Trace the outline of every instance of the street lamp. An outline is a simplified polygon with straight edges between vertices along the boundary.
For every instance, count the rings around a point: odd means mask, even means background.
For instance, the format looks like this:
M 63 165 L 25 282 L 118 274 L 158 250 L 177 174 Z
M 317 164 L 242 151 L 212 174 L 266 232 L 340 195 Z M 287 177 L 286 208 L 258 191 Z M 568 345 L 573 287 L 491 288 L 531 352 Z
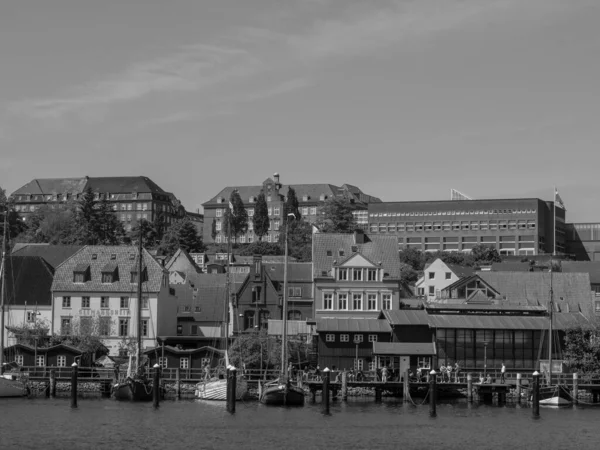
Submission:
M 487 341 L 483 341 L 484 349 L 484 377 L 486 376 L 487 364 L 487 346 L 489 342 Z

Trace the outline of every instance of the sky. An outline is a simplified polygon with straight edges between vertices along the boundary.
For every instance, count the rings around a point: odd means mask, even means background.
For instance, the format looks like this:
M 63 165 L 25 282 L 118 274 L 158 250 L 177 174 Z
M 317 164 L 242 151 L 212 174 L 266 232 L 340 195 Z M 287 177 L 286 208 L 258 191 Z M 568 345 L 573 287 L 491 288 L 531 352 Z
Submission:
M 566 206 L 568 222 L 598 222 L 600 114 L 600 1 L 594 0 L 237 0 L 5 0 L 0 7 L 0 185 L 10 193 L 35 178 L 145 175 L 179 198 L 188 210 L 195 210 L 226 186 L 257 185 L 277 171 L 283 184 L 323 183 L 352 184 L 386 201 L 447 200 L 452 187 L 474 198 L 537 197 L 552 201 L 555 186 Z

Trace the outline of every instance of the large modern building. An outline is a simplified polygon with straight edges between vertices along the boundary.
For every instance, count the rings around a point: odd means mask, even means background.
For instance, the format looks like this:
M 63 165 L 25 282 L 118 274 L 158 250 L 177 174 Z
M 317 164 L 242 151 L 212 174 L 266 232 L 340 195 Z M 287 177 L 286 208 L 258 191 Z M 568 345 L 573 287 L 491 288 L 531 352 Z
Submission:
M 275 173 L 273 178 L 267 178 L 261 185 L 251 186 L 225 187 L 215 196 L 203 204 L 204 210 L 204 230 L 203 239 L 205 243 L 215 242 L 219 243 L 226 242 L 222 220 L 233 189 L 237 190 L 248 212 L 249 224 L 248 233 L 237 238 L 240 243 L 251 243 L 256 239 L 252 227 L 252 219 L 254 212 L 254 206 L 261 191 L 265 193 L 270 220 L 270 230 L 264 239 L 268 242 L 277 242 L 284 212 L 284 205 L 289 187 L 293 187 L 299 202 L 300 213 L 304 219 L 312 223 L 317 220 L 320 207 L 330 198 L 340 196 L 347 198 L 359 210 L 366 211 L 369 204 L 382 201 L 380 199 L 364 193 L 357 187 L 345 184 L 340 187 L 330 184 L 310 184 L 284 185 L 280 183 L 279 174 Z M 212 237 L 212 222 L 216 222 L 216 237 Z M 356 216 L 358 221 L 366 222 L 366 214 Z
M 35 179 L 15 191 L 12 195 L 14 199 L 16 211 L 25 218 L 43 205 L 54 205 L 79 200 L 84 192 L 89 188 L 94 192 L 96 200 L 106 200 L 111 203 L 118 217 L 124 224 L 126 229 L 130 229 L 133 221 L 142 219 L 153 221 L 161 214 L 168 225 L 177 218 L 185 216 L 185 211 L 181 204 L 172 193 L 166 192 L 150 179 L 144 176 L 124 177 L 85 177 L 80 178 Z
M 368 207 L 369 234 L 397 236 L 399 248 L 413 248 L 423 251 L 469 251 L 477 244 L 487 244 L 495 247 L 502 255 L 534 255 L 554 252 L 554 235 L 556 235 L 556 253 L 565 253 L 565 210 L 556 204 L 556 220 L 553 219 L 554 202 L 533 198 L 522 199 L 506 199 L 390 202 L 370 203 Z
M 568 223 L 566 226 L 566 252 L 571 255 L 574 255 L 577 260 L 586 261 L 600 261 L 600 223 Z

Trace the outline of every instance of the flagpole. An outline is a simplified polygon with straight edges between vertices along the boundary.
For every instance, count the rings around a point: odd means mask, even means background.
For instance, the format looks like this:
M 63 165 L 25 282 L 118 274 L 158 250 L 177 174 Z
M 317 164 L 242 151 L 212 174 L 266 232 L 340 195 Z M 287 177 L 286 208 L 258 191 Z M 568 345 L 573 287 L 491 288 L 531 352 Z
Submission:
M 554 191 L 553 212 L 553 256 L 557 255 L 556 254 L 556 197 L 557 191 L 555 185 L 554 187 Z

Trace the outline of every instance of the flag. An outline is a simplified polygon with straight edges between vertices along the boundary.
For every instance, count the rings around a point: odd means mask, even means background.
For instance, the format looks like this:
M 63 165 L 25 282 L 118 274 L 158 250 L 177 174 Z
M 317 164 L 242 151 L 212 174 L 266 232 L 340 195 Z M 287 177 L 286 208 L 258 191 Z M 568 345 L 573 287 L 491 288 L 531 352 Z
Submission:
M 556 204 L 562 208 L 562 209 L 566 209 L 562 200 L 558 192 L 559 191 L 555 189 L 555 204 Z

